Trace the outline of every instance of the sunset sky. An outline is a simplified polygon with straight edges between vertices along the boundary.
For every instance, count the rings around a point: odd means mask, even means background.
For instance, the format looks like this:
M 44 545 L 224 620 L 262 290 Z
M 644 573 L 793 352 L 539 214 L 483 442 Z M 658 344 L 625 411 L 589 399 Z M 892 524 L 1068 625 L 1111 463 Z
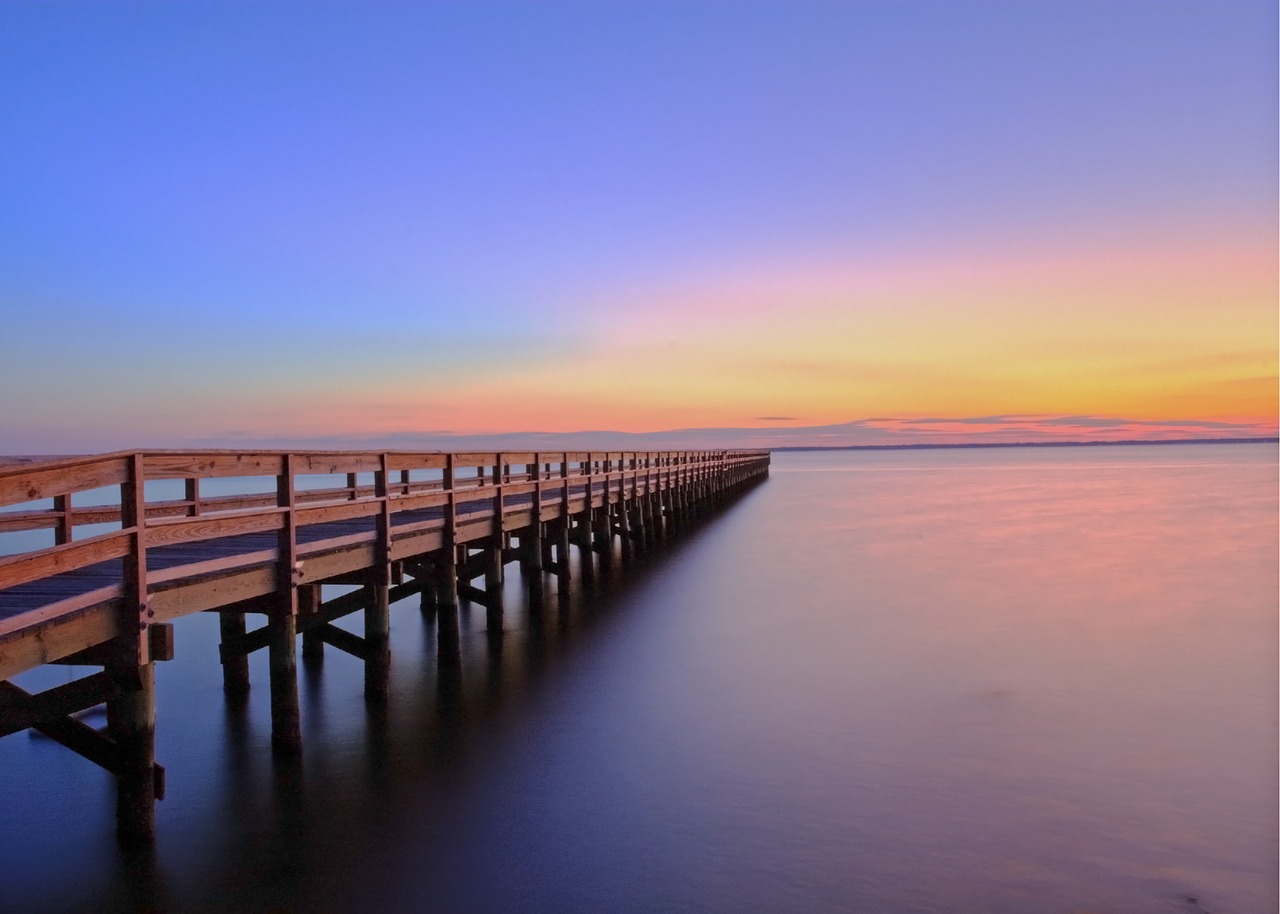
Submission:
M 700 441 L 774 440 L 775 430 L 840 426 L 842 433 L 777 433 L 787 444 L 1275 435 L 1277 412 L 1277 16 L 1274 2 L 1136 2 L 702 2 L 677 3 L 0 3 L 0 453 L 59 453 L 137 447 L 342 441 L 446 447 L 464 435 L 702 429 Z

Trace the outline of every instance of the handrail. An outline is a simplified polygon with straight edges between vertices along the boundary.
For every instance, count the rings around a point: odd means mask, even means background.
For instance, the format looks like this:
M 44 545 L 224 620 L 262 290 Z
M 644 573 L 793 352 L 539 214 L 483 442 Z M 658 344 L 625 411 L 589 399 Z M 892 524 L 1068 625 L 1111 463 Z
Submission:
M 56 545 L 49 548 L 0 557 L 0 589 L 13 587 L 56 574 L 75 570 L 109 560 L 121 558 L 128 554 L 134 530 L 128 529 L 100 535 L 75 542 Z
M 456 512 L 450 494 L 464 495 L 489 489 L 518 494 L 532 490 L 535 479 L 578 480 L 588 485 L 631 482 L 632 487 L 663 485 L 665 467 L 696 474 L 718 466 L 731 467 L 766 456 L 768 451 L 742 449 L 727 451 L 546 451 L 443 452 L 164 450 L 117 452 L 0 467 L 0 508 L 53 497 L 55 507 L 22 511 L 0 511 L 0 533 L 55 529 L 59 546 L 70 541 L 76 526 L 121 522 L 121 504 L 73 506 L 74 494 L 128 483 L 132 460 L 141 462 L 141 482 L 186 480 L 189 498 L 142 501 L 142 528 L 201 523 L 208 530 L 235 530 L 234 522 L 218 523 L 216 519 L 279 513 L 279 495 L 274 492 L 201 496 L 200 480 L 260 476 L 277 476 L 290 463 L 289 495 L 302 520 L 306 508 L 325 503 L 357 505 L 377 498 L 378 478 L 398 473 L 398 481 L 385 480 L 390 505 L 401 498 L 433 493 Z M 297 476 L 344 474 L 353 482 L 359 473 L 372 473 L 376 482 L 314 489 L 297 487 Z M 439 470 L 443 476 L 447 465 L 452 485 L 446 489 L 445 479 L 411 480 L 408 475 L 415 470 Z M 313 512 L 310 523 L 322 523 L 331 518 Z M 457 473 L 475 466 L 476 476 Z
M 270 612 L 288 620 L 305 611 L 298 596 L 319 581 L 355 575 L 383 584 L 426 567 L 443 606 L 457 603 L 460 569 L 474 569 L 471 551 L 490 548 L 492 562 L 518 548 L 535 569 L 546 556 L 556 574 L 567 575 L 571 534 L 597 549 L 617 534 L 627 543 L 659 537 L 668 517 L 678 525 L 696 506 L 768 471 L 768 450 L 689 451 L 332 452 L 328 451 L 127 451 L 0 467 L 1 543 L 12 552 L 15 533 L 53 529 L 53 545 L 25 537 L 16 543 L 27 551 L 0 556 L 0 668 L 15 672 L 114 639 L 121 658 L 135 653 L 139 664 L 151 663 L 152 627 L 230 599 L 270 600 Z M 266 476 L 274 483 L 269 491 L 258 481 L 201 488 L 202 481 Z M 57 643 L 26 635 L 29 626 L 60 626 Z M 98 505 L 72 505 L 87 492 Z M 119 528 L 101 534 L 101 523 Z

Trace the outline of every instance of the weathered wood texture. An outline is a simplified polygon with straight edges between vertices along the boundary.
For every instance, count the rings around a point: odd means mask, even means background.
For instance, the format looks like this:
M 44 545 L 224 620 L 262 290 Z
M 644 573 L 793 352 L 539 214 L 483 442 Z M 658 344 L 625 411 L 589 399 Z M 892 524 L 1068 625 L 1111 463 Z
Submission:
M 391 658 L 390 605 L 415 592 L 437 623 L 440 648 L 457 644 L 459 599 L 484 605 L 491 638 L 502 636 L 504 563 L 521 561 L 532 607 L 540 604 L 544 574 L 558 575 L 563 595 L 573 566 L 590 586 L 596 557 L 607 563 L 618 535 L 626 556 L 660 543 L 709 503 L 767 474 L 770 454 L 757 451 L 508 453 L 169 452 L 119 453 L 0 468 L 0 533 L 22 538 L 18 552 L 0 556 L 0 736 L 34 727 L 117 776 L 117 832 L 127 845 L 153 840 L 155 801 L 164 795 L 164 769 L 155 762 L 154 662 L 173 658 L 173 619 L 205 610 L 219 611 L 224 685 L 228 698 L 242 702 L 249 688 L 248 652 L 268 649 L 273 747 L 280 756 L 296 756 L 302 750 L 295 645 L 302 633 L 304 661 L 320 662 L 327 644 L 365 661 L 365 697 L 380 702 L 387 696 Z M 101 665 L 104 672 L 34 695 L 5 680 L 45 663 Z M 75 718 L 76 711 L 106 702 L 107 731 L 97 731 Z M 364 614 L 363 637 L 331 624 L 360 608 Z M 324 583 L 359 584 L 361 590 L 323 602 Z M 249 632 L 244 614 L 265 614 L 266 623 Z M 571 565 L 570 543 L 580 547 L 580 562 Z
M 0 533 L 28 533 L 53 544 L 0 558 L 0 680 L 123 636 L 137 646 L 139 662 L 147 662 L 146 628 L 184 615 L 271 596 L 277 616 L 297 614 L 296 588 L 370 571 L 384 585 L 392 563 L 425 559 L 439 569 L 436 600 L 447 607 L 458 600 L 452 569 L 459 550 L 516 535 L 543 546 L 543 529 L 569 531 L 576 516 L 600 538 L 612 536 L 614 515 L 652 539 L 669 505 L 688 506 L 769 471 L 766 451 L 633 452 L 481 452 L 453 453 L 161 451 L 125 452 L 0 468 Z M 209 481 L 254 477 L 274 490 L 213 495 Z M 117 531 L 78 538 L 78 527 L 113 523 Z M 165 490 L 180 497 L 148 498 L 149 489 Z M 500 568 L 490 571 L 490 590 L 500 579 Z M 89 507 L 76 504 L 77 496 L 99 502 Z M 567 566 L 567 542 L 556 557 Z M 119 496 L 103 498 L 115 486 Z

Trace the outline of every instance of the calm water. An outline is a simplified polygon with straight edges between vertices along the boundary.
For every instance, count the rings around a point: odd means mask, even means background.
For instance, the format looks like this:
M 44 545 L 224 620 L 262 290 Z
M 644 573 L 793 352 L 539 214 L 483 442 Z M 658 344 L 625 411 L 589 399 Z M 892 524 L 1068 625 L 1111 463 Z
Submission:
M 265 657 L 253 657 L 254 693 L 247 708 L 229 709 L 221 697 L 214 617 L 180 620 L 176 661 L 158 667 L 158 756 L 170 779 L 153 857 L 123 857 L 114 845 L 111 779 L 61 747 L 21 733 L 0 741 L 0 910 L 107 910 L 907 912 L 1275 912 L 1277 905 L 1277 465 L 1273 446 L 1173 446 L 1129 448 L 778 454 L 770 478 L 681 544 L 600 592 L 530 619 L 513 573 L 502 642 L 487 637 L 481 608 L 465 617 L 460 651 L 443 654 L 412 604 L 393 613 L 393 695 L 384 710 L 365 706 L 359 662 L 334 652 L 301 680 L 306 754 L 300 766 L 276 769 L 270 760 Z M 50 669 L 24 680 L 34 688 L 63 682 L 69 671 Z

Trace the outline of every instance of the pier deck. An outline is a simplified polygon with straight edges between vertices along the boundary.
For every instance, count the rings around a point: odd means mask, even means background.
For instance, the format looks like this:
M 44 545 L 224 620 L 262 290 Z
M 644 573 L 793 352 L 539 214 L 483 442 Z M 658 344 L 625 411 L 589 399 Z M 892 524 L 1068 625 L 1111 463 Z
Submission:
M 297 635 L 302 634 L 304 658 L 335 647 L 365 660 L 367 695 L 385 695 L 390 653 L 389 603 L 418 592 L 424 612 L 435 613 L 442 637 L 456 636 L 458 599 L 482 604 L 500 628 L 504 565 L 519 562 L 532 606 L 540 604 L 545 574 L 569 578 L 571 544 L 582 550 L 581 574 L 593 574 L 595 557 L 608 562 L 618 538 L 625 552 L 656 543 L 731 492 L 767 476 L 770 455 L 762 451 L 490 453 L 147 451 L 0 466 L 0 533 L 20 542 L 0 559 L 0 736 L 33 727 L 117 775 L 119 831 L 124 840 L 149 840 L 154 831 L 154 800 L 163 795 L 163 769 L 155 763 L 152 663 L 173 657 L 173 619 L 208 610 L 221 614 L 223 681 L 230 696 L 248 689 L 247 654 L 263 647 L 270 652 L 273 748 L 296 753 L 300 744 L 295 656 Z M 102 667 L 102 671 L 35 696 L 7 680 L 49 662 Z M 73 715 L 105 702 L 109 726 L 95 731 Z M 364 636 L 355 635 L 331 623 L 355 611 L 364 611 Z M 332 584 L 358 585 L 359 590 L 325 601 L 323 587 Z M 262 614 L 267 624 L 248 631 L 245 614 Z

